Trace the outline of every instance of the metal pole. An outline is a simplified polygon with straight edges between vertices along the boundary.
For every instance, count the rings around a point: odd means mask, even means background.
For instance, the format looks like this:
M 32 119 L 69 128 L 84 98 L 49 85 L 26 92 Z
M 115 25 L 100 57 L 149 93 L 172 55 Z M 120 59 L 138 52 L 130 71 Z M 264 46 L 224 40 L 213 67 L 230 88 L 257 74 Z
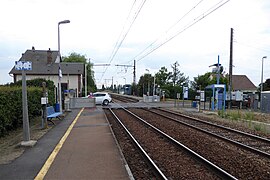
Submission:
M 155 76 L 154 74 L 154 79 L 153 92 L 153 97 L 155 94 Z
M 26 74 L 24 68 L 22 71 L 22 93 L 23 109 L 23 141 L 30 141 L 30 136 L 29 123 L 28 110 L 27 95 L 26 78 Z
M 150 79 L 149 81 L 150 77 L 148 80 L 148 90 L 147 95 L 150 96 Z
M 60 55 L 60 23 L 58 23 L 58 54 Z M 59 63 L 61 60 L 60 58 Z M 59 56 L 59 57 L 60 57 L 61 56 Z
M 185 90 L 184 85 L 183 83 L 182 92 L 182 102 L 183 100 L 182 105 L 184 109 L 184 96 Z
M 134 67 L 133 72 L 133 82 L 134 90 L 133 94 L 134 96 L 137 95 L 137 91 L 135 94 L 136 89 L 135 91 L 136 83 L 136 62 L 134 59 L 134 64 L 133 69 Z
M 229 108 L 231 108 L 232 92 L 232 79 L 233 63 L 233 28 L 231 28 L 230 44 L 230 56 L 229 71 L 229 88 L 228 86 L 229 94 Z
M 47 124 L 48 126 L 47 121 L 47 111 L 46 107 L 47 109 L 47 104 L 42 104 L 43 113 L 42 128 L 42 129 L 47 128 Z M 47 100 L 47 95 L 46 86 L 46 82 L 42 82 L 43 94 L 43 98 L 46 98 L 46 102 Z
M 261 78 L 261 88 L 260 97 L 261 99 L 260 104 L 260 108 L 262 112 L 262 108 L 263 102 L 262 104 L 263 100 L 262 94 L 263 88 L 263 62 L 264 58 L 267 58 L 265 55 L 262 59 L 262 65 Z
M 218 54 L 218 71 L 217 80 L 217 84 L 219 84 L 220 76 L 220 66 L 219 61 L 220 63 L 220 58 Z
M 61 90 L 62 92 L 61 87 L 61 76 L 60 78 L 61 64 L 60 66 L 61 61 L 60 46 L 60 21 L 58 24 L 58 54 L 60 59 L 59 60 L 59 67 L 58 72 L 59 70 L 58 74 L 59 72 L 58 77 L 59 75 L 58 80 L 58 98 L 59 108 L 59 112 L 62 112 L 62 95 Z
M 66 20 L 58 22 L 58 54 L 60 59 L 59 60 L 59 72 L 61 69 L 61 64 L 60 66 L 61 60 L 60 45 L 60 24 L 64 24 L 69 23 L 71 22 L 69 20 Z M 59 93 L 58 98 L 59 96 L 59 111 L 62 112 L 62 97 L 61 82 L 61 78 L 59 73 L 58 87 Z
M 85 63 L 85 98 L 87 95 L 87 63 Z

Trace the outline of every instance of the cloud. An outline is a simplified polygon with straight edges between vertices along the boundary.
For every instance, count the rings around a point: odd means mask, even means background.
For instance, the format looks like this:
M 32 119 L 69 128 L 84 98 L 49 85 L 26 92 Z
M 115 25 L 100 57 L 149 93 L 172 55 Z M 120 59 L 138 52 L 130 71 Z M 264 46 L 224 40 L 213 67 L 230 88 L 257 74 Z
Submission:
M 45 1 L 27 0 L 3 0 L 1 4 L 0 53 L 0 61 L 6 64 L 0 66 L 1 75 L 0 84 L 6 83 L 11 78 L 4 72 L 9 72 L 15 62 L 26 49 L 30 49 L 33 45 L 37 49 L 57 49 L 57 23 L 62 20 L 69 19 L 72 23 L 60 25 L 61 54 L 68 55 L 71 51 L 86 55 L 95 63 L 108 63 L 113 49 L 126 20 L 133 1 L 119 0 L 112 1 L 108 0 L 95 1 L 81 0 L 60 0 L 56 1 L 50 0 Z M 270 12 L 270 2 L 266 0 L 253 0 L 249 1 L 240 0 L 231 1 L 213 13 L 156 50 L 137 63 L 137 81 L 147 68 L 156 73 L 163 65 L 170 70 L 170 65 L 177 60 L 180 64 L 181 71 L 191 78 L 211 70 L 207 67 L 217 61 L 217 56 L 220 55 L 221 62 L 227 70 L 229 62 L 230 28 L 234 28 L 234 62 L 235 67 L 233 71 L 236 74 L 246 74 L 256 85 L 260 82 L 261 58 L 266 55 L 270 57 L 268 50 L 270 46 L 270 26 L 269 22 Z M 161 43 L 175 34 L 188 24 L 194 22 L 195 19 L 220 0 L 204 1 L 168 32 L 167 30 L 200 1 L 192 0 L 184 2 L 177 0 L 161 1 L 147 1 L 141 11 L 112 62 L 114 64 L 133 64 L 134 57 L 157 39 Z M 132 82 L 132 68 L 128 68 L 127 73 L 114 66 L 110 66 L 104 75 L 104 79 L 113 78 L 122 84 L 125 76 L 127 82 Z M 95 78 L 100 79 L 106 67 L 95 67 Z M 265 59 L 265 78 L 270 77 L 269 60 Z M 102 79 L 100 84 L 105 83 Z

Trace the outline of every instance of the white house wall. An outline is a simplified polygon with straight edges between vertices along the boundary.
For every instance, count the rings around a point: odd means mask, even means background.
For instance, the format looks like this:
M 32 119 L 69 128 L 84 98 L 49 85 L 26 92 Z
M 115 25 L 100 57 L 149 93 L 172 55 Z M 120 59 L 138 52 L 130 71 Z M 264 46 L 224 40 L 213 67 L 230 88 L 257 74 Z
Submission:
M 68 76 L 63 76 L 61 79 L 61 83 L 68 83 L 68 89 L 79 89 L 78 76 L 79 75 L 70 75 Z M 30 80 L 34 79 L 41 78 L 53 81 L 55 86 L 58 87 L 58 80 L 59 80 L 58 76 L 52 75 L 34 75 L 36 76 L 30 75 L 26 75 L 26 80 Z M 22 78 L 21 74 L 16 76 L 16 81 L 21 80 Z

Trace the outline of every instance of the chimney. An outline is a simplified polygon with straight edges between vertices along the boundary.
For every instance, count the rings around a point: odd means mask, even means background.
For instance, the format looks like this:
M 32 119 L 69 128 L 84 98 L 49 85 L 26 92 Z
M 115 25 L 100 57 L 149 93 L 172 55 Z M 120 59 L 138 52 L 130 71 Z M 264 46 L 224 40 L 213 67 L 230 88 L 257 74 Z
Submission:
M 52 52 L 49 47 L 49 50 L 47 52 L 47 64 L 52 64 Z

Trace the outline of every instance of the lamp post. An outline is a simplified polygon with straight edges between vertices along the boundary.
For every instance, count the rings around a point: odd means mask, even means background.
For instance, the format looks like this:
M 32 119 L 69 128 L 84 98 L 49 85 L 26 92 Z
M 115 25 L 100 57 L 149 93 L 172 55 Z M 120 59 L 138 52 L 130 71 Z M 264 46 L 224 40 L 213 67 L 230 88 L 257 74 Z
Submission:
M 147 94 L 149 97 L 150 93 L 150 81 L 149 83 L 150 80 L 148 78 L 148 89 Z M 148 73 L 149 75 L 150 73 L 149 69 L 145 69 Z
M 60 46 L 60 24 L 65 24 L 70 23 L 70 20 L 66 20 L 58 22 L 58 54 L 60 59 L 59 60 L 59 73 L 58 88 L 58 96 L 59 108 L 59 112 L 62 112 L 62 95 L 61 90 L 62 92 L 61 87 L 61 79 L 62 75 L 60 63 L 61 63 L 61 59 Z
M 116 85 L 117 91 L 116 93 L 118 94 L 118 81 L 116 81 Z
M 126 78 L 124 76 L 123 78 L 125 81 L 124 80 L 125 83 L 123 87 L 124 93 L 125 94 L 126 94 Z
M 261 78 L 261 86 L 260 99 L 261 97 L 260 108 L 262 112 L 262 105 L 263 99 L 262 95 L 263 87 L 263 62 L 265 58 L 266 60 L 267 56 L 263 56 L 265 57 L 262 57 L 262 65 Z
M 153 96 L 155 96 L 155 75 L 154 73 L 154 77 L 153 88 Z

